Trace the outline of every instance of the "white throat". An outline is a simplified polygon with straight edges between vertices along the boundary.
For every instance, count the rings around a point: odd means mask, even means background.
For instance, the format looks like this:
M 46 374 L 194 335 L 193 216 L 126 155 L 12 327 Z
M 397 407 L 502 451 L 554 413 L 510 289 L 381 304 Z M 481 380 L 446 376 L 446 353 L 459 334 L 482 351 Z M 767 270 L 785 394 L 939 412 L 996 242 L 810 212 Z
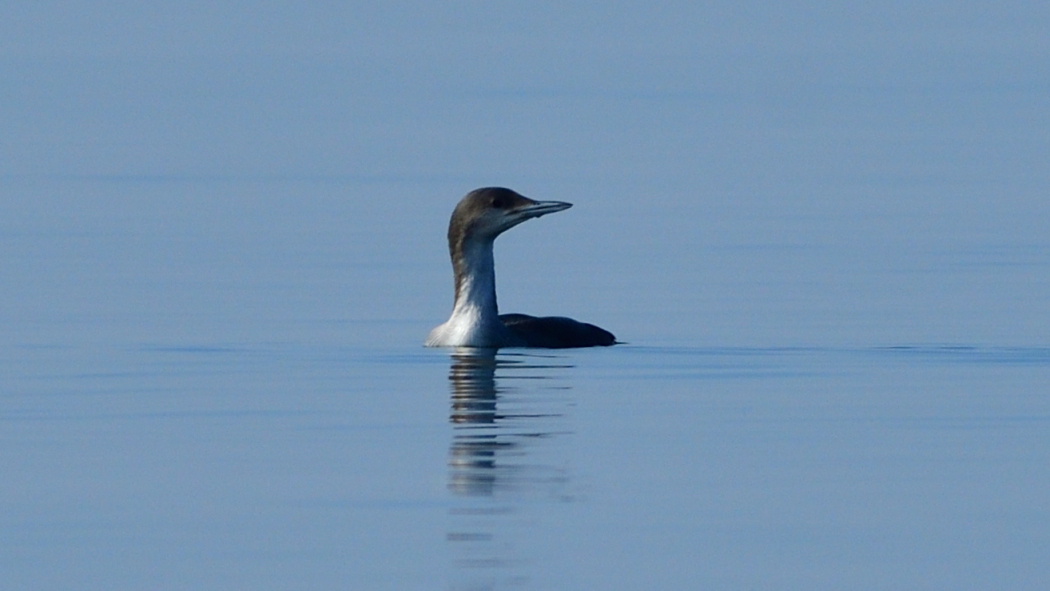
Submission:
M 448 321 L 432 330 L 425 343 L 428 346 L 500 347 L 519 345 L 518 338 L 502 324 L 499 318 L 495 287 L 493 240 L 478 240 L 468 239 L 453 248 L 452 255 L 456 287 L 453 311 Z

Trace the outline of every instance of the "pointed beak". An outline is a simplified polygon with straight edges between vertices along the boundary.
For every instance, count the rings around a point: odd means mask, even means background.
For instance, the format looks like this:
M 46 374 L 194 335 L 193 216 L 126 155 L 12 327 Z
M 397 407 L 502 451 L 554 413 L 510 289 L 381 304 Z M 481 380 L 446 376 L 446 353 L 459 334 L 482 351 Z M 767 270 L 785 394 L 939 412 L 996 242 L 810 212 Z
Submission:
M 553 201 L 536 201 L 514 210 L 513 213 L 522 220 L 540 217 L 547 214 L 562 211 L 571 207 L 572 203 Z

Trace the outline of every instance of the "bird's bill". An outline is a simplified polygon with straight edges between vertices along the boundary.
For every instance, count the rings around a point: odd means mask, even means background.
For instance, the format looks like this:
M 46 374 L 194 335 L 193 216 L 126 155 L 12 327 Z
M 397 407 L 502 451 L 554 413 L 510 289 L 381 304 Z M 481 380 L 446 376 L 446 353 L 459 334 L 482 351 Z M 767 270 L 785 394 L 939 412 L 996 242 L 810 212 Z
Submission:
M 524 219 L 536 218 L 551 213 L 559 212 L 572 207 L 572 203 L 553 201 L 533 201 L 532 203 L 525 205 L 514 210 L 515 216 Z

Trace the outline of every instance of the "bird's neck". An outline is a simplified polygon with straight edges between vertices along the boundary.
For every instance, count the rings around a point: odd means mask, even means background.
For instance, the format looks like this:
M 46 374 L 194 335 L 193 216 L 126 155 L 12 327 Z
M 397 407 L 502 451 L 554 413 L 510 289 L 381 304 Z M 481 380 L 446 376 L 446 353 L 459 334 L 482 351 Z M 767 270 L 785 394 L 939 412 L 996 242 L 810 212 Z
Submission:
M 492 323 L 498 324 L 498 308 L 496 296 L 493 249 L 493 240 L 464 240 L 456 244 L 452 244 L 450 248 L 455 278 L 455 300 L 452 318 L 469 318 L 472 324 L 486 325 Z

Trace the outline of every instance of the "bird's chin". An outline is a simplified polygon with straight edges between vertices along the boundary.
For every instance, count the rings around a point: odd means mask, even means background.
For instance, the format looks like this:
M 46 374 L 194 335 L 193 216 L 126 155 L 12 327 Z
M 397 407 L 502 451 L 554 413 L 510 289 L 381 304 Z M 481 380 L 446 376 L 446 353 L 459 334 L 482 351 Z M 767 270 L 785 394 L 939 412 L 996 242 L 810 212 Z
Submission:
M 498 229 L 497 235 L 502 233 L 517 226 L 531 218 L 521 218 L 517 219 L 511 220 L 503 224 L 499 230 Z

